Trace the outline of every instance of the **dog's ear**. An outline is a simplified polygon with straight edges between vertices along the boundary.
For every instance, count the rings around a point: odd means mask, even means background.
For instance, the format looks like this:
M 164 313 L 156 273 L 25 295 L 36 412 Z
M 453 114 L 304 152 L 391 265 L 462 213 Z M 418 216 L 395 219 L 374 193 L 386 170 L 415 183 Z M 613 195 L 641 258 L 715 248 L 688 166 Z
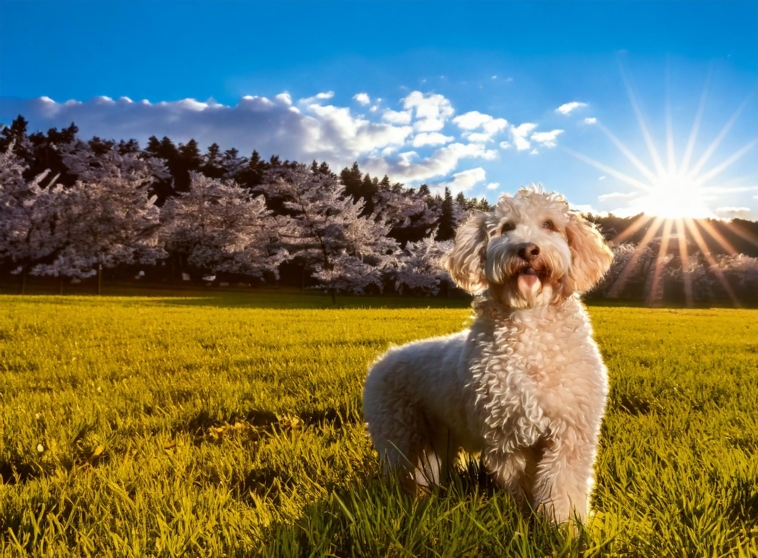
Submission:
M 605 242 L 601 234 L 593 224 L 576 214 L 571 214 L 569 223 L 566 229 L 572 260 L 568 275 L 569 277 L 571 290 L 582 292 L 588 291 L 601 280 L 613 261 L 613 254 Z
M 484 272 L 485 251 L 487 244 L 487 233 L 485 229 L 486 214 L 481 212 L 475 212 L 457 229 L 454 247 L 442 260 L 442 265 L 449 273 L 454 282 L 461 288 L 473 294 L 478 294 L 485 290 L 488 286 Z

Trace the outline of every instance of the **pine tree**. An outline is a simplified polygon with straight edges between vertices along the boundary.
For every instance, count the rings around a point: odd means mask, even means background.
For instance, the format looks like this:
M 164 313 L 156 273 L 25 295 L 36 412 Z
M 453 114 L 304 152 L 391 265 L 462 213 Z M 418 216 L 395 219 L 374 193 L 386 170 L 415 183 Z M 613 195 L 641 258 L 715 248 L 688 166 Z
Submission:
M 220 178 L 224 176 L 224 170 L 222 166 L 221 159 L 220 148 L 218 144 L 212 143 L 208 148 L 204 158 L 204 162 L 201 168 L 201 172 L 206 176 L 212 178 Z
M 454 202 L 450 190 L 446 187 L 444 191 L 444 198 L 441 205 L 442 210 L 439 222 L 439 227 L 436 240 L 441 241 L 453 239 L 455 235 L 455 227 Z
M 0 134 L 0 152 L 5 153 L 12 144 L 13 146 L 13 151 L 23 162 L 28 167 L 31 161 L 31 145 L 27 134 L 28 126 L 28 122 L 23 116 L 19 115 L 16 119 L 13 120 L 10 127 L 5 127 Z
M 345 189 L 346 194 L 351 196 L 357 201 L 360 197 L 362 182 L 362 175 L 358 163 L 354 162 L 352 168 L 344 168 L 340 174 L 340 180 Z

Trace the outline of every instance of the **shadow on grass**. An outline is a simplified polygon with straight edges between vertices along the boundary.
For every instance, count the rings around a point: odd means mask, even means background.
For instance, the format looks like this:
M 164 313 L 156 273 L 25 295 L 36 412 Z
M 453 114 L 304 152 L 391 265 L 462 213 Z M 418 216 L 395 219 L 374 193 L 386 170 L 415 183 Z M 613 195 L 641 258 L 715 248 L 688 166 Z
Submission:
M 186 285 L 114 283 L 104 285 L 102 297 L 97 295 L 90 285 L 66 285 L 65 295 L 59 295 L 57 288 L 44 282 L 29 285 L 27 295 L 18 296 L 18 286 L 7 282 L 0 282 L 0 298 L 4 295 L 32 304 L 36 302 L 61 305 L 82 304 L 98 305 L 101 301 L 119 297 L 125 305 L 147 305 L 173 307 L 246 308 L 287 310 L 322 309 L 406 309 L 417 308 L 462 309 L 470 307 L 472 298 L 462 291 L 454 290 L 450 297 L 429 297 L 388 295 L 357 295 L 341 294 L 334 305 L 329 294 L 316 290 L 301 291 L 295 288 L 245 288 Z M 583 301 L 590 307 L 615 307 L 648 308 L 644 300 L 595 298 L 591 295 Z M 732 301 L 726 299 L 696 303 L 695 309 L 722 308 L 734 308 Z M 740 306 L 749 309 L 758 308 L 758 297 L 740 297 Z M 659 308 L 670 309 L 687 309 L 683 302 L 670 301 Z
M 593 545 L 583 527 L 579 526 L 577 536 L 571 536 L 567 526 L 557 527 L 538 514 L 521 510 L 511 496 L 496 487 L 490 477 L 482 473 L 477 462 L 471 460 L 464 469 L 454 472 L 447 487 L 434 489 L 420 498 L 403 491 L 397 478 L 373 478 L 362 484 L 333 491 L 326 498 L 307 507 L 301 517 L 293 523 L 274 523 L 268 530 L 262 555 L 275 557 L 314 556 L 558 556 L 579 556 Z

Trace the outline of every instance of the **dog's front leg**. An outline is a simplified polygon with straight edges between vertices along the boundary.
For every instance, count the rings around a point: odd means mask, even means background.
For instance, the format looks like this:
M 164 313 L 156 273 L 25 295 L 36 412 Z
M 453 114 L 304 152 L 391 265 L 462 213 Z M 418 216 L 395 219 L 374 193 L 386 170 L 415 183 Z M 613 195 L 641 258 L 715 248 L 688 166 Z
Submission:
M 535 508 L 553 517 L 556 523 L 563 523 L 575 517 L 582 522 L 587 518 L 589 503 L 589 496 L 593 483 L 593 465 L 597 440 L 582 440 L 579 432 L 568 429 L 559 437 L 546 440 L 545 449 L 540 462 L 537 466 L 533 491 L 533 503 Z
M 521 507 L 527 508 L 528 495 L 524 489 L 523 480 L 525 470 L 527 462 L 524 456 L 520 453 L 515 453 L 503 454 L 502 453 L 485 455 L 484 463 L 487 470 L 494 478 L 498 486 L 510 493 Z

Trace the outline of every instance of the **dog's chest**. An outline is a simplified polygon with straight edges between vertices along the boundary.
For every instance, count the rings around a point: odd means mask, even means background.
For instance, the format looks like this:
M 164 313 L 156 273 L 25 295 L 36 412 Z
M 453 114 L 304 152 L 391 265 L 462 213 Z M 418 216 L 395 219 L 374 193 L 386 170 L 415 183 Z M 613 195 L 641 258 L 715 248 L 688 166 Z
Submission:
M 582 320 L 533 319 L 530 315 L 525 320 L 517 316 L 512 320 L 502 323 L 481 346 L 481 362 L 474 369 L 472 386 L 475 390 L 477 413 L 485 429 L 485 437 L 490 443 L 507 451 L 520 447 L 529 447 L 543 437 L 561 421 L 575 422 L 584 420 L 581 415 L 586 407 L 585 402 L 588 390 L 601 389 L 591 378 L 594 363 L 590 362 L 593 353 L 590 332 Z

